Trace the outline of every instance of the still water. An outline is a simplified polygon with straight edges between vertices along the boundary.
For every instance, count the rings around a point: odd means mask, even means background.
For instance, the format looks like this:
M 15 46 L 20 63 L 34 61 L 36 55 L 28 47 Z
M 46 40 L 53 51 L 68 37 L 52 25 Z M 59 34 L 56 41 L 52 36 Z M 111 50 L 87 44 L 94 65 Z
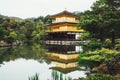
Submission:
M 87 76 L 87 73 L 89 73 L 89 69 L 87 69 L 82 66 L 82 69 L 79 65 L 78 67 L 78 60 L 79 52 L 82 51 L 82 47 L 80 46 L 63 46 L 59 45 L 55 46 L 44 46 L 37 44 L 36 45 L 28 46 L 19 46 L 12 48 L 1 48 L 0 51 L 0 80 L 28 80 L 28 78 L 36 74 L 36 73 L 40 75 L 39 76 L 40 80 L 53 80 L 52 72 L 55 71 L 58 73 L 62 73 L 64 78 L 67 77 L 71 77 L 73 79 L 78 79 L 78 78 Z

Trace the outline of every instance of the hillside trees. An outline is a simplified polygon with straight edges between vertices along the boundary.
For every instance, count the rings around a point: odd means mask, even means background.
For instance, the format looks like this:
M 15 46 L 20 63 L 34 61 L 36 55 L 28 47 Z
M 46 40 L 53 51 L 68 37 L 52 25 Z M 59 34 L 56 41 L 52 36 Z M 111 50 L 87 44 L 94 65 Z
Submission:
M 44 38 L 45 30 L 44 32 L 45 28 L 43 26 L 44 24 L 48 24 L 51 23 L 51 19 L 52 20 L 49 15 L 44 17 L 42 16 L 41 16 L 37 18 L 31 18 L 22 20 L 22 19 L 7 17 L 3 17 L 5 16 L 0 17 L 0 41 L 2 41 L 6 42 L 6 44 L 12 45 L 13 43 L 18 44 L 21 42 L 24 43 L 22 42 L 26 43 L 30 43 L 37 42 L 37 43 L 41 40 L 39 39 L 43 39 Z
M 16 19 L 8 18 L 0 18 L 0 34 L 1 32 L 0 37 L 0 41 L 2 41 L 2 40 L 6 42 L 11 45 L 13 41 L 14 42 L 18 39 L 18 35 L 19 33 L 18 32 L 19 28 L 18 30 L 19 26 L 17 21 L 14 20 Z

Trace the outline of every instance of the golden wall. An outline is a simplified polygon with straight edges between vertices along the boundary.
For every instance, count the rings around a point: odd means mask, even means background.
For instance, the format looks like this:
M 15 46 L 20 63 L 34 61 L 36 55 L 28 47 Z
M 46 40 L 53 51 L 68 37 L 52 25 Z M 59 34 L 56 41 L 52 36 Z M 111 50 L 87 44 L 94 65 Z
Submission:
M 65 22 L 73 22 L 77 23 L 80 22 L 73 17 L 59 17 L 55 19 L 52 23 Z
M 78 30 L 76 26 L 68 26 L 62 25 L 64 26 L 51 26 L 51 30 L 47 30 L 46 32 L 56 32 L 69 31 L 82 32 L 84 31 L 82 30 Z

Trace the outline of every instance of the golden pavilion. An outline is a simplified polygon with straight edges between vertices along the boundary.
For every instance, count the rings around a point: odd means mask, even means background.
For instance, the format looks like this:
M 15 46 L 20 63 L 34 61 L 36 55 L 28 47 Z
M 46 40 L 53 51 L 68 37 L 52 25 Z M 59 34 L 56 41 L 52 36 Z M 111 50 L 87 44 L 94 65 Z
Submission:
M 46 31 L 47 33 L 48 40 L 62 40 L 65 41 L 63 40 L 73 41 L 74 39 L 74 41 L 78 39 L 78 38 L 81 34 L 83 31 L 84 30 L 80 29 L 78 31 L 77 24 L 80 22 L 77 20 L 79 17 L 79 16 L 65 10 L 65 11 L 59 13 L 54 15 L 51 15 L 52 20 L 53 19 L 51 24 L 46 25 L 47 29 Z

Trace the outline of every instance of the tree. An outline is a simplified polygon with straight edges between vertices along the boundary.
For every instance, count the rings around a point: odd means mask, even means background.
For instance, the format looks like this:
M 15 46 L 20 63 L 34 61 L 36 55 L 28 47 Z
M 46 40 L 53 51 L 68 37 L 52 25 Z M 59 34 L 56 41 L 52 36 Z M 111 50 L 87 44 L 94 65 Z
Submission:
M 31 43 L 32 41 L 32 32 L 34 31 L 35 27 L 34 21 L 30 20 L 26 20 L 24 23 L 24 28 L 25 26 L 24 32 L 26 40 L 27 43 Z
M 104 42 L 107 38 L 111 39 L 111 44 L 112 42 L 114 48 L 115 43 L 115 39 L 119 38 L 120 36 L 120 28 L 118 27 L 120 24 L 120 17 L 119 19 L 120 15 L 119 16 L 120 12 L 120 7 L 118 6 L 120 3 L 120 1 L 118 0 L 111 0 L 113 1 L 107 0 L 98 0 L 100 1 L 96 1 L 91 8 L 92 10 L 93 11 L 88 11 L 84 12 L 84 13 L 80 22 L 79 26 L 83 28 L 85 30 L 89 32 L 91 36 L 91 38 L 98 39 L 100 39 L 101 42 Z
M 18 44 L 22 42 L 23 44 L 23 42 L 30 43 L 35 42 L 39 42 L 39 40 L 44 38 L 45 31 L 43 30 L 46 29 L 42 27 L 44 23 L 45 24 L 51 23 L 51 19 L 49 15 L 45 17 L 41 16 L 38 18 L 31 18 L 23 20 L 22 19 L 7 17 L 0 17 L 0 41 L 2 41 L 7 42 L 7 43 L 12 45 L 13 42 L 16 42 Z
M 5 37 L 6 32 L 3 27 L 0 26 L 0 41 L 3 40 L 4 40 L 4 35 Z
M 43 39 L 44 37 L 45 32 L 41 24 L 37 24 L 34 31 L 32 33 L 32 39 L 35 41 L 39 43 L 40 39 Z
M 107 74 L 96 74 L 88 76 L 85 78 L 81 78 L 78 80 L 115 80 L 115 77 Z
M 43 24 L 48 24 L 52 23 L 52 17 L 51 19 L 50 15 L 48 15 L 44 17 L 42 16 L 39 17 L 33 20 L 36 22 L 43 22 Z
M 107 69 L 107 73 L 111 74 L 115 74 L 115 72 L 113 70 L 116 68 L 115 65 L 119 66 L 120 58 L 120 52 L 116 50 L 112 50 L 103 48 L 100 50 L 90 51 L 85 53 L 84 56 L 81 54 L 83 56 L 80 57 L 80 61 L 83 60 L 92 61 L 99 62 L 106 65 Z
M 9 43 L 12 47 L 12 43 L 16 41 L 18 37 L 17 33 L 13 31 L 8 34 L 10 35 L 6 35 L 5 38 L 6 42 Z

